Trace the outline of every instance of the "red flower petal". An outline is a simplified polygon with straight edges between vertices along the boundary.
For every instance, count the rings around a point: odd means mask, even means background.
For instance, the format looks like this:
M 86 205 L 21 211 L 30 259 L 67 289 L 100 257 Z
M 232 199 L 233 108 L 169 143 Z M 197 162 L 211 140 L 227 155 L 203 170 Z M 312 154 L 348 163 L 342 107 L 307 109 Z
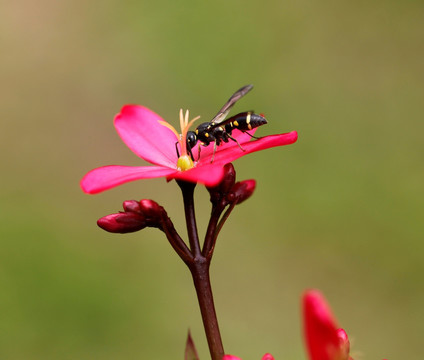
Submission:
M 107 190 L 116 186 L 127 182 L 136 180 L 168 176 L 177 171 L 177 170 L 165 167 L 157 166 L 149 166 L 137 167 L 113 165 L 111 166 L 106 166 L 94 169 L 85 175 L 80 184 L 83 191 L 90 194 L 95 194 Z
M 241 143 L 242 151 L 236 143 L 231 141 L 232 146 L 227 147 L 222 150 L 218 149 L 215 154 L 213 164 L 223 164 L 231 162 L 237 159 L 250 153 L 278 146 L 288 145 L 296 142 L 298 136 L 296 131 L 291 131 L 293 132 L 277 135 L 272 135 L 260 138 L 257 140 Z M 199 165 L 208 161 L 210 161 L 210 159 L 202 157 L 199 162 Z
M 145 107 L 136 105 L 127 105 L 122 108 L 121 113 L 116 116 L 114 122 L 116 128 L 120 136 L 125 143 L 136 155 L 153 164 L 160 165 L 172 168 L 176 166 L 177 160 L 177 156 L 175 146 L 177 139 L 174 133 L 169 129 L 158 122 L 163 119 L 157 114 Z
M 198 182 L 204 184 L 209 187 L 217 185 L 222 179 L 224 175 L 224 167 L 220 164 L 210 163 L 200 166 L 199 166 L 186 171 L 180 171 L 176 172 L 168 177 L 168 179 L 177 179 L 196 183 Z

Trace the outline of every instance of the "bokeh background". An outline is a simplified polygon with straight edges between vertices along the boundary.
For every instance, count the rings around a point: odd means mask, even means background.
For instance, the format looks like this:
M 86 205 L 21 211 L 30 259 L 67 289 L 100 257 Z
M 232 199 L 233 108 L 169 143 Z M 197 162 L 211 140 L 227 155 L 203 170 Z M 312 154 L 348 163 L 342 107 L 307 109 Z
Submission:
M 421 359 L 424 328 L 423 160 L 424 4 L 419 1 L 190 1 L 159 1 L 5 0 L 0 2 L 0 147 L 1 174 L 0 179 L 0 359 L 182 359 L 187 330 L 191 331 L 203 360 L 209 357 L 191 278 L 161 233 L 151 229 L 128 235 L 113 235 L 97 229 L 96 218 L 120 210 L 123 199 L 153 198 L 164 206 L 183 234 L 182 200 L 177 185 L 161 179 L 135 182 L 95 196 L 84 195 L 78 181 L 89 169 L 106 164 L 143 164 L 120 140 L 113 127 L 113 117 L 126 102 L 146 105 L 176 125 L 180 106 L 208 121 L 235 90 L 251 82 L 256 88 L 238 103 L 234 111 L 254 110 L 265 113 L 270 123 L 257 131 L 261 135 L 297 130 L 300 138 L 296 144 L 251 155 L 235 162 L 238 179 L 256 178 L 258 185 L 254 198 L 236 208 L 221 234 L 211 270 L 217 309 L 226 351 L 246 359 L 259 359 L 264 352 L 272 352 L 277 359 L 306 359 L 301 336 L 300 297 L 304 288 L 321 288 L 342 325 L 350 335 L 355 359 Z M 208 193 L 199 185 L 197 195 L 199 228 L 202 233 L 209 214 Z

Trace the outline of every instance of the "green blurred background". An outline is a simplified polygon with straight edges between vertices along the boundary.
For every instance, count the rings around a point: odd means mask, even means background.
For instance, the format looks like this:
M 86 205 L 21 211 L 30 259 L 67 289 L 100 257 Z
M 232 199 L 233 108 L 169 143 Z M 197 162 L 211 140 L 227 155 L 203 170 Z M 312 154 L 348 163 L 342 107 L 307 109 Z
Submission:
M 296 144 L 251 155 L 235 162 L 238 179 L 256 178 L 258 185 L 254 197 L 236 209 L 219 237 L 211 274 L 225 350 L 249 360 L 271 351 L 277 359 L 305 359 L 301 334 L 299 300 L 305 287 L 322 289 L 340 322 L 351 337 L 355 359 L 422 359 L 422 341 L 424 333 L 423 196 L 424 3 L 420 1 L 168 1 L 17 1 L 0 2 L 0 88 L 1 143 L 0 359 L 182 359 L 186 334 L 189 327 L 203 360 L 209 357 L 190 275 L 160 232 L 150 229 L 126 236 L 108 234 L 95 226 L 98 217 L 120 210 L 123 199 L 153 198 L 164 206 L 183 234 L 182 204 L 177 184 L 160 179 L 134 182 L 95 196 L 83 195 L 78 180 L 93 167 L 110 164 L 140 165 L 141 161 L 121 142 L 113 127 L 113 117 L 126 102 L 146 105 L 176 125 L 180 106 L 208 121 L 236 88 L 251 82 L 256 88 L 236 105 L 235 112 L 252 109 L 266 114 L 270 124 L 258 130 L 260 135 L 297 130 L 300 138 Z M 202 234 L 209 214 L 208 195 L 200 185 L 197 192 L 199 226 Z

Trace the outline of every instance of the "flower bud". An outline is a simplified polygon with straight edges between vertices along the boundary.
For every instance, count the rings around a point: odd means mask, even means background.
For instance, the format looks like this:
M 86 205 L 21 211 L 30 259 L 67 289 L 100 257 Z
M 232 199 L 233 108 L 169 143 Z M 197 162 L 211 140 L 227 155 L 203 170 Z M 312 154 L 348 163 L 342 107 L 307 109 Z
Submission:
M 138 201 L 134 200 L 128 200 L 123 202 L 123 207 L 125 211 L 126 212 L 130 212 L 137 213 L 141 214 L 141 209 L 140 204 Z
M 141 214 L 145 217 L 147 221 L 154 223 L 158 223 L 162 218 L 165 213 L 166 216 L 166 213 L 164 209 L 159 204 L 152 200 L 148 199 L 143 199 L 139 201 L 140 206 L 140 210 Z
M 164 209 L 152 200 L 144 199 L 139 202 L 134 200 L 128 200 L 123 202 L 123 206 L 124 212 L 108 215 L 99 219 L 97 223 L 99 227 L 109 232 L 116 233 L 126 233 L 138 231 L 146 227 L 154 227 L 161 228 L 163 220 L 167 215 Z
M 128 233 L 137 231 L 142 229 L 146 227 L 147 223 L 142 215 L 131 212 L 124 212 L 122 213 L 111 214 L 101 218 L 97 222 L 98 226 L 103 229 L 109 232 L 114 233 Z
M 256 181 L 254 180 L 246 180 L 239 182 L 235 183 L 227 197 L 227 201 L 230 203 L 234 203 L 239 204 L 248 199 L 253 193 L 255 189 L 256 185 Z
M 223 193 L 228 193 L 233 186 L 235 182 L 236 176 L 236 172 L 234 167 L 232 163 L 228 163 L 224 165 L 224 176 L 220 184 L 219 185 L 220 188 Z
M 339 339 L 340 345 L 339 352 L 340 350 L 340 359 L 344 359 L 346 360 L 353 359 L 349 356 L 350 350 L 350 342 L 348 338 L 348 336 L 344 329 L 340 328 L 336 331 Z
M 210 194 L 210 199 L 212 203 L 216 203 L 218 201 L 229 192 L 234 185 L 235 181 L 236 175 L 235 169 L 232 163 L 226 163 L 223 168 L 224 172 L 224 176 L 219 184 L 213 187 L 206 187 Z

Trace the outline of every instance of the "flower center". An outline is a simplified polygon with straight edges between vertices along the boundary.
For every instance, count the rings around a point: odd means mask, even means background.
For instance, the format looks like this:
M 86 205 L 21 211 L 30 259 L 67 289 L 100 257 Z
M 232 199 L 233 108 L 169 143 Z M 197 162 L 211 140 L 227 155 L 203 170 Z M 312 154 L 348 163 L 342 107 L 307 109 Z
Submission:
M 194 164 L 190 156 L 188 155 L 183 155 L 178 158 L 177 165 L 178 170 L 183 171 L 189 170 L 190 169 L 194 167 Z
M 177 137 L 180 151 L 181 153 L 178 158 L 177 165 L 178 170 L 183 171 L 189 170 L 195 166 L 193 161 L 188 153 L 187 148 L 187 133 L 190 127 L 194 122 L 200 118 L 200 115 L 189 121 L 189 112 L 187 109 L 184 115 L 181 108 L 179 113 L 181 133 L 179 134 L 172 125 L 164 121 L 159 121 L 160 124 L 172 130 Z

